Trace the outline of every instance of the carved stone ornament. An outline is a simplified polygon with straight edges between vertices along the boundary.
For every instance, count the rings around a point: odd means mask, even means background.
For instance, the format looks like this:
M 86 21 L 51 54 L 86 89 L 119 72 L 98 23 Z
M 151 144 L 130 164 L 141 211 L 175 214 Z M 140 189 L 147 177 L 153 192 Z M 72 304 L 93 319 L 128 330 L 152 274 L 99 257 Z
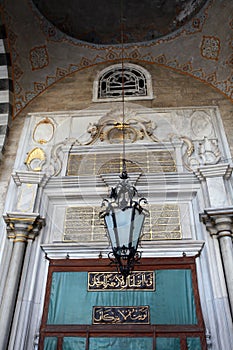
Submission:
M 45 144 L 52 140 L 54 133 L 55 128 L 54 124 L 51 119 L 50 119 L 47 117 L 38 122 L 34 129 L 33 134 L 33 141 L 40 144 Z
M 6 213 L 3 217 L 7 226 L 6 225 L 8 239 L 9 238 L 14 240 L 14 242 L 25 242 L 29 239 L 34 240 L 36 236 L 38 236 L 40 231 L 45 224 L 45 219 L 40 217 L 41 216 L 37 213 L 22 213 L 16 212 L 14 213 Z
M 78 141 L 76 139 L 72 138 L 68 139 L 68 138 L 63 141 L 54 145 L 52 148 L 51 153 L 51 158 L 50 163 L 48 167 L 47 172 L 50 176 L 54 176 L 55 177 L 59 175 L 61 173 L 64 159 L 66 150 L 70 151 L 74 145 L 78 144 L 79 145 L 80 145 Z
M 46 158 L 45 151 L 44 153 L 43 149 L 37 147 L 33 149 L 27 154 L 27 157 L 25 161 L 25 163 L 29 171 L 33 171 L 38 172 L 36 171 L 41 171 L 44 164 L 45 164 Z
M 220 161 L 221 157 L 221 153 L 218 147 L 218 139 L 209 139 L 205 137 L 200 141 L 193 141 L 186 137 L 179 138 L 183 141 L 184 145 L 184 152 L 182 157 L 184 166 L 187 170 L 192 171 L 198 167 L 202 165 L 212 165 L 216 164 Z
M 211 117 L 206 111 L 198 110 L 193 113 L 191 117 L 191 128 L 194 136 L 196 136 L 200 138 L 206 137 L 210 138 L 214 136 L 213 125 L 211 121 Z
M 123 114 L 119 109 L 109 112 L 96 123 L 90 123 L 87 128 L 87 136 L 85 141 L 79 140 L 78 141 L 80 145 L 91 145 L 95 143 L 98 139 L 102 142 L 105 141 L 113 144 L 122 143 L 123 135 L 124 131 L 124 136 L 125 142 L 129 143 L 133 143 L 139 140 L 142 140 L 146 138 L 154 142 L 158 142 L 158 139 L 154 135 L 154 131 L 157 127 L 155 123 L 149 119 L 145 117 L 140 117 L 133 111 L 125 107 L 124 114 L 124 119 Z
M 203 142 L 202 140 L 199 144 L 198 153 L 201 160 L 204 165 L 206 165 L 217 164 L 221 158 L 221 154 L 218 147 L 218 140 L 210 140 L 206 137 L 204 137 Z

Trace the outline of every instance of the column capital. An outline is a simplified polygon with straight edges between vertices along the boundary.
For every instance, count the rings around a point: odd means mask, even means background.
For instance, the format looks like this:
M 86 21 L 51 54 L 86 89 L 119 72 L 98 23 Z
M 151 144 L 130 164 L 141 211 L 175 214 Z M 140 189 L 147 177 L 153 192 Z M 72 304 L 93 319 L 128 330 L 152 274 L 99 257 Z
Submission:
M 38 236 L 41 229 L 45 224 L 45 219 L 40 217 L 41 216 L 37 213 L 24 213 L 15 212 L 11 213 L 6 213 L 3 217 L 7 226 L 6 228 L 7 230 L 7 235 L 9 239 L 13 239 L 14 242 L 25 242 L 29 239 L 34 240 L 36 236 Z
M 225 208 L 212 208 L 206 209 L 205 208 L 204 213 L 200 214 L 200 221 L 202 221 L 206 226 L 207 231 L 209 232 L 211 236 L 216 235 L 220 238 L 226 236 L 233 238 L 233 207 L 227 207 Z
M 229 179 L 232 173 L 233 168 L 228 163 L 226 164 L 219 164 L 202 166 L 200 167 L 195 171 L 194 172 L 197 178 L 201 181 L 205 180 L 207 178 L 217 177 L 221 177 L 227 179 Z

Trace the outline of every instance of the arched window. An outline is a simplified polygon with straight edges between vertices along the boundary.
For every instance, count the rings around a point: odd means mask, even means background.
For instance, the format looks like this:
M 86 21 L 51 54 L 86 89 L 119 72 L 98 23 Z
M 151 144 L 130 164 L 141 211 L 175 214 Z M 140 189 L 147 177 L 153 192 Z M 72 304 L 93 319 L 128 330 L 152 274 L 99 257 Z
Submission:
M 117 101 L 122 99 L 123 92 L 124 90 L 124 96 L 126 100 L 134 100 L 151 99 L 153 98 L 151 78 L 150 74 L 143 68 L 135 64 L 125 63 L 124 65 L 120 64 L 116 64 L 106 68 L 99 73 L 94 82 L 93 100 L 94 102 L 107 101 Z

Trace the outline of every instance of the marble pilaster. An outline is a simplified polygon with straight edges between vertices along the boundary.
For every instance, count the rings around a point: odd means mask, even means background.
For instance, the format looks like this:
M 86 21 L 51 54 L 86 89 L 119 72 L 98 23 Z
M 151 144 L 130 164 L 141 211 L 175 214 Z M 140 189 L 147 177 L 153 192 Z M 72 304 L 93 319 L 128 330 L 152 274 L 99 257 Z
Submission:
M 218 239 L 224 270 L 229 298 L 232 314 L 233 312 L 233 276 L 232 272 L 233 260 L 233 246 L 232 242 L 233 234 L 233 207 L 228 207 L 219 209 L 215 208 L 205 209 L 203 214 L 200 215 L 201 220 L 206 226 L 207 231 L 208 231 L 213 239 Z
M 17 296 L 20 279 L 24 258 L 26 246 L 29 240 L 34 240 L 39 233 L 45 221 L 37 214 L 7 213 L 4 217 L 7 227 L 7 236 L 13 243 L 13 248 L 6 282 L 4 290 L 4 295 L 0 310 L 0 349 L 6 349 L 10 333 L 12 320 Z

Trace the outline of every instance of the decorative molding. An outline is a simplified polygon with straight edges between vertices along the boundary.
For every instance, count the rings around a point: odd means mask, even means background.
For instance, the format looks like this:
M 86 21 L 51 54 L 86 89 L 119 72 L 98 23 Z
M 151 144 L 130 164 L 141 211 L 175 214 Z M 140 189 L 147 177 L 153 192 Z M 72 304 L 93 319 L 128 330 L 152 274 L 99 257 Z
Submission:
M 107 257 L 111 247 L 107 247 L 106 244 L 99 242 L 95 242 L 95 247 L 93 247 L 93 243 L 79 244 L 81 243 L 59 243 L 54 242 L 53 244 L 43 244 L 41 247 L 45 254 L 47 258 L 52 259 L 62 259 L 67 258 L 67 254 L 70 259 L 94 258 L 98 258 L 101 251 L 103 258 Z M 168 257 L 199 256 L 204 246 L 204 241 L 192 240 L 182 240 L 178 241 L 163 241 L 155 242 L 143 243 L 139 249 L 142 249 L 143 253 L 143 257 L 151 257 L 155 258 L 160 257 Z
M 211 165 L 199 167 L 194 173 L 199 180 L 202 181 L 206 179 L 206 178 L 217 177 L 223 177 L 224 179 L 228 179 L 231 177 L 233 168 L 232 165 L 228 164 L 218 164 L 214 165 Z
M 19 171 L 14 171 L 16 172 L 12 174 L 12 177 L 17 186 L 21 186 L 23 183 L 30 184 L 37 184 L 41 187 L 44 187 L 48 180 L 49 179 L 45 173 L 41 172 L 35 172 L 25 171 L 17 170 Z

